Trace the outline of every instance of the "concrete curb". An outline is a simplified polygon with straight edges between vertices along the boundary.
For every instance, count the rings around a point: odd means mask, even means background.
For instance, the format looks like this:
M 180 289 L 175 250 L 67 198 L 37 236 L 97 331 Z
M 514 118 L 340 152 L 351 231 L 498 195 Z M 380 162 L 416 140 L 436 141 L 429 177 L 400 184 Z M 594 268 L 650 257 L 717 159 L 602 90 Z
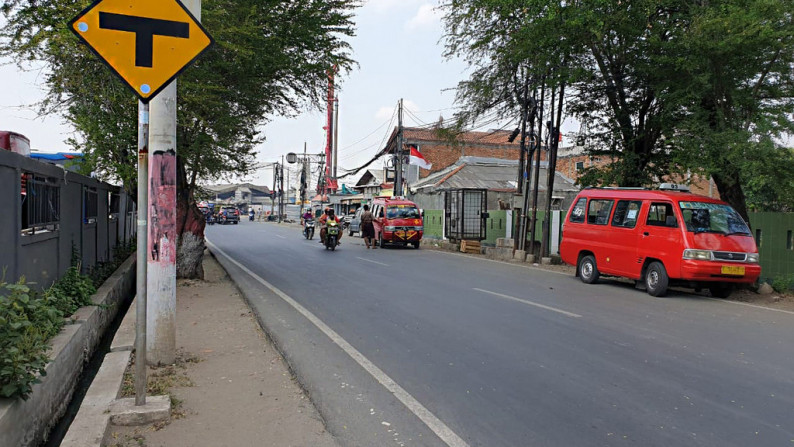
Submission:
M 116 315 L 122 302 L 134 293 L 136 256 L 132 255 L 107 279 L 91 299 L 96 305 L 79 309 L 64 328 L 50 343 L 52 347 L 50 362 L 46 366 L 47 375 L 41 378 L 41 383 L 34 385 L 33 392 L 28 400 L 14 399 L 0 399 L 0 446 L 14 446 L 25 447 L 40 444 L 45 438 L 50 429 L 64 413 L 70 401 L 80 374 L 87 360 L 95 350 L 103 335 Z
M 118 398 L 122 389 L 125 370 L 129 364 L 134 349 L 136 314 L 135 299 L 131 305 L 112 341 L 110 351 L 104 358 L 101 366 L 89 388 L 78 412 L 61 444 L 62 447 L 99 447 L 113 443 L 109 429 L 111 424 L 122 425 L 143 425 L 170 418 L 171 407 L 169 396 L 147 396 L 146 406 L 134 406 L 134 398 Z

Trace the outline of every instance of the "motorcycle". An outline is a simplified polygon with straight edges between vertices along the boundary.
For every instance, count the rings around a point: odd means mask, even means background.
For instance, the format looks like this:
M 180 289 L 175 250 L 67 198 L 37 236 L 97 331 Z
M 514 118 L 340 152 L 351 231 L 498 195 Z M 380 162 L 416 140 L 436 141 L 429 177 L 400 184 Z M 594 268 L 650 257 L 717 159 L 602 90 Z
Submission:
M 338 243 L 339 236 L 340 230 L 339 224 L 335 221 L 329 220 L 326 225 L 325 248 L 334 251 Z
M 313 237 L 315 229 L 315 224 L 314 220 L 306 220 L 304 223 L 304 228 L 303 233 L 306 239 L 311 240 Z
M 211 213 L 207 213 L 205 217 L 207 226 L 208 225 L 214 225 L 216 221 L 216 220 L 215 216 Z
M 254 213 L 249 213 L 249 221 L 254 221 L 255 215 Z

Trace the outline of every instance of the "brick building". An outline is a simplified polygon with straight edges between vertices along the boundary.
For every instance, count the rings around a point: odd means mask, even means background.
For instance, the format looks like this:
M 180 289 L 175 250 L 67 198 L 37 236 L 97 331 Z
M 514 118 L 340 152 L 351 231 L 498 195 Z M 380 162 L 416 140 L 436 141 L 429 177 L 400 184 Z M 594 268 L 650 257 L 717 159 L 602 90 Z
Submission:
M 613 158 L 605 155 L 597 156 L 591 156 L 586 154 L 583 146 L 559 147 L 558 151 L 556 171 L 571 179 L 578 180 L 583 170 L 590 167 L 603 167 L 608 165 L 613 162 Z M 667 182 L 690 185 L 689 186 L 692 193 L 715 198 L 720 198 L 713 180 L 696 175 L 686 175 L 684 176 L 672 175 L 659 179 L 659 183 L 663 183 Z
M 435 128 L 420 128 L 404 127 L 403 136 L 406 145 L 416 145 L 422 156 L 432 164 L 432 168 L 428 170 L 413 166 L 408 166 L 406 172 L 406 179 L 410 184 L 431 174 L 442 170 L 454 164 L 462 157 L 480 157 L 510 160 L 519 160 L 520 139 L 516 138 L 512 143 L 507 140 L 512 132 L 503 130 L 485 131 L 470 131 L 459 134 L 452 139 L 447 139 Z M 393 153 L 397 145 L 398 132 L 396 127 L 390 136 L 385 149 L 389 153 Z M 546 160 L 546 153 L 542 152 L 542 160 Z

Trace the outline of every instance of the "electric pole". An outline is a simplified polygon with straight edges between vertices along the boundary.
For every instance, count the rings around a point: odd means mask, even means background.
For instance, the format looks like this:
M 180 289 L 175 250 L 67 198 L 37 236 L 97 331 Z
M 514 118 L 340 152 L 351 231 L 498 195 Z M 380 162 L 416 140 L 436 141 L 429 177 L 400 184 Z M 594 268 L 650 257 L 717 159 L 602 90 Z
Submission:
M 282 154 L 282 161 L 279 167 L 280 168 L 279 181 L 279 213 L 278 222 L 281 224 L 284 211 L 284 178 L 283 180 L 284 174 L 284 157 Z
M 337 163 L 338 157 L 338 136 L 339 104 L 339 100 L 337 95 L 334 102 L 335 111 L 334 112 L 334 123 L 333 128 L 334 132 L 333 145 L 333 170 L 332 175 L 335 182 L 336 182 L 338 165 Z
M 395 172 L 394 195 L 397 196 L 402 196 L 403 180 L 402 176 L 403 164 L 403 100 L 402 97 L 399 101 L 398 110 L 398 138 L 397 147 L 395 151 L 396 155 L 396 159 L 394 164 Z
M 273 167 L 273 186 L 271 192 L 271 211 L 270 215 L 273 216 L 274 212 L 275 200 L 275 196 L 277 188 L 276 189 L 277 183 L 278 167 L 278 163 L 274 163 L 272 167 Z

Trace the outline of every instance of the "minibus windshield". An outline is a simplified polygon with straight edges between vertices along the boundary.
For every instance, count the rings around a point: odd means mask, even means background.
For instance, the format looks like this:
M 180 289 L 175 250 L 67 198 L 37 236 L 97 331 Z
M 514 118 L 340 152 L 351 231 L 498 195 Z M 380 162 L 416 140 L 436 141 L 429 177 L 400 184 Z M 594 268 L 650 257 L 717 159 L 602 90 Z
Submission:
M 389 219 L 417 219 L 421 217 L 419 211 L 416 207 L 409 205 L 398 205 L 394 206 L 389 206 L 387 210 L 386 217 Z
M 700 202 L 679 202 L 686 228 L 689 232 L 700 233 L 718 233 L 726 235 L 750 235 L 750 230 L 739 214 L 730 206 L 723 204 Z

